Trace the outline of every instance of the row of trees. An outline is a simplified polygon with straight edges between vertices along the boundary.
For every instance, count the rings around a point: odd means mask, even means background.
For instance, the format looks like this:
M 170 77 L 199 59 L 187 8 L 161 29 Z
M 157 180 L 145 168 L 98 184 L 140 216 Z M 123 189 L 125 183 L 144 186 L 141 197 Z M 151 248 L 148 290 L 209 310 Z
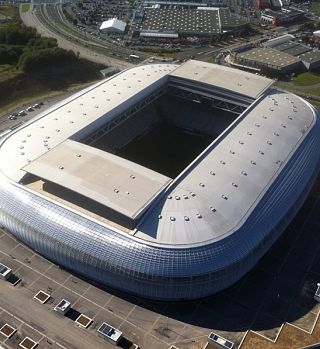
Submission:
M 0 64 L 6 64 L 17 65 L 17 68 L 27 72 L 37 71 L 51 64 L 52 65 L 67 64 L 76 60 L 77 58 L 73 51 L 67 51 L 58 47 L 56 39 L 52 38 L 40 37 L 34 28 L 30 28 L 20 23 L 11 23 L 0 29 Z

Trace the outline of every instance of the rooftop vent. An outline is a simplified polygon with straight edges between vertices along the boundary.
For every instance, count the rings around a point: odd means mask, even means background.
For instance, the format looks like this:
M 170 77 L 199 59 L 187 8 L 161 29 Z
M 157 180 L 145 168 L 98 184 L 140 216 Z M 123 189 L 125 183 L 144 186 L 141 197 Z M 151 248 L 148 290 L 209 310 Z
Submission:
M 113 344 L 114 345 L 118 344 L 120 340 L 122 337 L 122 332 L 116 329 L 104 322 L 103 322 L 97 331 L 99 336 L 107 340 Z
M 64 299 L 62 299 L 54 309 L 57 312 L 63 315 L 65 315 L 71 307 L 71 303 L 68 301 Z
M 208 337 L 208 341 L 214 344 L 217 348 L 224 349 L 232 349 L 234 345 L 234 343 L 212 332 L 211 332 L 209 336 Z
M 0 278 L 6 280 L 8 279 L 12 272 L 12 270 L 8 267 L 5 265 L 1 263 L 0 264 Z

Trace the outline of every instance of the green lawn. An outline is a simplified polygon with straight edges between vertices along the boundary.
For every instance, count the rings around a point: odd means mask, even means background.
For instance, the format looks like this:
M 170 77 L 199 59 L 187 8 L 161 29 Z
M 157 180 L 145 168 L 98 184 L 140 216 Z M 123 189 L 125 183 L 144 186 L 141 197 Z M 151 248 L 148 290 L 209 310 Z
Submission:
M 305 72 L 303 73 L 302 73 L 293 78 L 292 83 L 298 86 L 307 86 L 314 85 L 320 83 L 320 74 L 309 72 Z
M 2 62 L 8 63 L 0 65 L 0 111 L 7 110 L 15 106 L 40 96 L 45 96 L 60 93 L 74 87 L 103 78 L 99 71 L 105 68 L 104 65 L 93 63 L 82 59 L 78 59 L 75 54 L 68 53 L 67 51 L 57 48 L 57 43 L 47 38 L 42 38 L 33 30 L 24 26 L 18 22 L 19 16 L 19 9 L 17 5 L 0 5 L 0 15 L 7 17 L 8 23 L 4 25 L 2 29 L 5 34 L 1 36 L 2 55 Z M 26 12 L 29 8 L 29 4 L 22 4 L 22 10 Z M 17 48 L 17 42 L 21 42 Z M 8 59 L 8 54 L 12 55 Z
M 315 14 L 319 16 L 320 16 L 320 3 L 318 2 L 312 2 L 310 8 L 311 11 Z
M 8 19 L 16 20 L 20 20 L 19 13 L 19 9 L 18 5 L 7 5 L 1 4 L 0 7 L 0 14 L 6 17 L 8 17 Z
M 80 59 L 72 63 L 53 67 L 49 66 L 28 74 L 21 71 L 10 65 L 0 65 L 0 110 L 6 110 L 14 105 L 18 105 L 28 100 L 32 100 L 36 97 L 52 95 L 67 90 L 73 86 L 85 84 L 102 78 L 100 72 L 105 66 Z
M 23 13 L 28 12 L 30 8 L 30 4 L 22 4 L 21 7 L 22 5 L 21 9 Z
M 216 63 L 216 59 L 217 55 L 216 53 L 211 55 L 210 56 L 210 57 L 208 61 L 210 63 Z
M 0 65 L 0 82 L 3 81 L 13 78 L 21 74 L 21 72 L 14 67 L 10 65 Z

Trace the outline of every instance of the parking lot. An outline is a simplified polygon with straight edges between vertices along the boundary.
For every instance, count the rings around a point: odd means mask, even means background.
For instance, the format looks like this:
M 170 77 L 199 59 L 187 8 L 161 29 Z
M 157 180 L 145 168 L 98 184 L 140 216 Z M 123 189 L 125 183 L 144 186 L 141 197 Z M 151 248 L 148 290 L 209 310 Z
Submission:
M 304 206 L 278 242 L 253 270 L 235 285 L 221 294 L 194 302 L 166 303 L 149 301 L 132 297 L 109 290 L 103 290 L 58 267 L 27 248 L 13 238 L 11 234 L 0 230 L 0 262 L 10 267 L 17 276 L 21 277 L 21 282 L 14 286 L 7 282 L 0 280 L 0 329 L 6 322 L 18 330 L 9 340 L 0 334 L 0 344 L 5 348 L 19 348 L 19 344 L 26 335 L 38 343 L 38 348 L 112 348 L 113 346 L 97 336 L 97 330 L 103 321 L 122 331 L 125 338 L 141 347 L 154 349 L 168 348 L 173 344 L 181 349 L 202 348 L 206 345 L 208 334 L 213 331 L 234 342 L 236 347 L 246 348 L 246 342 L 242 343 L 249 330 L 271 341 L 276 341 L 285 322 L 289 322 L 299 331 L 311 334 L 319 316 L 319 304 L 312 299 L 320 278 L 320 258 L 319 253 L 320 241 L 318 212 L 320 212 L 320 181 L 317 182 Z M 93 319 L 93 323 L 87 329 L 77 326 L 73 320 L 54 311 L 54 308 L 62 298 L 69 301 L 75 311 Z M 32 298 L 40 290 L 50 294 L 51 298 L 44 305 Z

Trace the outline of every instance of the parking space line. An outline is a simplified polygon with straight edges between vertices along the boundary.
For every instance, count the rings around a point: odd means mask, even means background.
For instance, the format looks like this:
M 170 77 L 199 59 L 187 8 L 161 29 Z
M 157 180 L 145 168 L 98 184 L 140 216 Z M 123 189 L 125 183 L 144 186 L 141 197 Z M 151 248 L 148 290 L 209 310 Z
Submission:
M 37 329 L 25 322 L 21 319 L 13 314 L 7 310 L 0 306 L 0 309 L 4 312 L 8 314 L 15 319 L 22 323 L 17 327 L 21 327 L 23 324 L 28 327 L 42 336 L 41 340 L 44 338 L 48 338 L 49 340 L 57 345 L 61 348 L 64 349 L 69 349 L 58 342 L 47 336 L 43 333 Z
M 238 349 L 240 349 L 246 337 L 250 330 L 247 330 L 244 335 L 238 347 Z
M 274 340 L 268 337 L 267 337 L 261 333 L 257 332 L 253 330 L 250 330 L 251 332 L 269 341 L 273 343 L 276 343 L 276 340 L 277 338 Z
M 108 310 L 91 300 L 68 287 L 64 285 L 50 277 L 47 276 L 41 272 L 36 270 L 29 265 L 17 259 L 17 260 L 21 265 L 26 267 L 41 275 L 51 281 L 55 283 L 69 291 L 77 295 L 92 304 L 98 307 L 99 308 L 106 310 Z M 124 320 L 128 323 L 134 327 L 140 330 L 151 337 L 152 337 L 158 341 L 162 342 L 162 343 L 167 345 L 168 344 L 164 341 L 160 339 L 151 333 L 147 331 L 143 328 L 137 326 L 133 323 L 127 320 Z M 113 311 L 113 315 L 121 320 L 123 320 L 123 318 L 115 313 Z M 7 256 L 9 256 L 9 254 L 5 253 L 3 253 Z M 67 277 L 69 278 L 72 276 L 71 274 Z M 57 290 L 53 292 L 53 293 L 57 291 Z

